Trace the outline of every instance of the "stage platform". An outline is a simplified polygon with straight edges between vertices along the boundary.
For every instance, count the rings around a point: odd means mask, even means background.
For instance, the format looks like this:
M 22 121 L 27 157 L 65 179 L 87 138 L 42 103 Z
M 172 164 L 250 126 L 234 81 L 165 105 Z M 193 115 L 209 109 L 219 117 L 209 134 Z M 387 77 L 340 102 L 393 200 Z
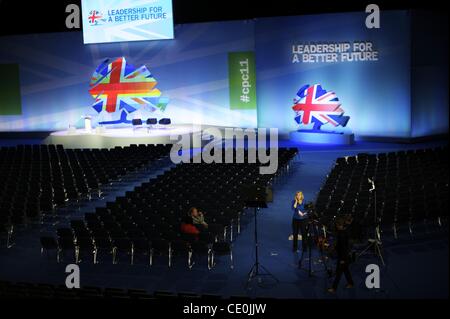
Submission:
M 355 141 L 355 137 L 353 133 L 336 133 L 332 132 L 310 131 L 294 131 L 289 133 L 290 140 L 298 143 L 315 144 L 341 145 L 352 145 Z
M 53 132 L 42 142 L 45 144 L 60 144 L 67 148 L 113 148 L 117 146 L 128 146 L 132 144 L 173 144 L 179 140 L 179 135 L 189 135 L 191 139 L 191 148 L 197 148 L 202 147 L 210 141 L 208 140 L 201 140 L 202 131 L 209 128 L 215 128 L 220 130 L 221 134 L 225 137 L 225 127 L 206 125 L 178 124 L 173 124 L 168 127 L 156 127 L 148 130 L 147 127 L 143 127 L 135 128 L 131 127 L 119 128 L 111 128 L 99 127 L 90 130 L 82 129 L 75 129 Z M 279 135 L 279 141 L 287 139 L 293 143 L 305 145 L 352 145 L 356 141 L 353 134 L 326 133 L 320 132 L 307 132 L 295 131 L 286 136 Z M 235 136 L 236 140 L 243 138 Z M 174 138 L 172 141 L 171 136 Z
M 88 131 L 84 129 L 57 131 L 50 134 L 44 141 L 45 144 L 60 144 L 67 148 L 112 148 L 118 146 L 128 146 L 132 144 L 174 144 L 178 139 L 171 140 L 170 137 L 179 135 L 188 134 L 191 136 L 193 147 L 199 147 L 196 142 L 198 139 L 192 139 L 193 134 L 200 134 L 202 128 L 187 124 L 183 125 L 172 125 L 167 128 L 153 128 L 149 130 L 145 127 L 141 127 L 134 129 L 132 127 L 124 128 L 113 128 L 93 129 Z

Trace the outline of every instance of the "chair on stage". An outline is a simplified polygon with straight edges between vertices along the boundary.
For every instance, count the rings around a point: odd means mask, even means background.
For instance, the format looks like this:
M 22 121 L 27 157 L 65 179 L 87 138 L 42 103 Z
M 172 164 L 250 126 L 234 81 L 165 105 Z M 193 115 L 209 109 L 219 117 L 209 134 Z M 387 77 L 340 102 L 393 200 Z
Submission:
M 159 124 L 163 126 L 164 128 L 168 128 L 171 123 L 171 119 L 169 118 L 163 118 L 159 120 Z
M 158 124 L 158 122 L 156 118 L 148 118 L 146 122 L 147 126 L 147 131 L 148 133 L 150 129 L 153 128 L 154 125 Z
M 132 122 L 133 130 L 134 132 L 137 128 L 142 127 L 143 123 L 141 119 L 133 119 Z

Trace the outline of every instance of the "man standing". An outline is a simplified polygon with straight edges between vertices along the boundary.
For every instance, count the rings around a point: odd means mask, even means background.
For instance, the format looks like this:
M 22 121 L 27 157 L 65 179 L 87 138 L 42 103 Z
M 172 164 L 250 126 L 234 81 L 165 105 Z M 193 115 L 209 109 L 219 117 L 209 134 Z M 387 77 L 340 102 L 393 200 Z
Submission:
M 345 221 L 341 220 L 336 220 L 336 250 L 337 256 L 336 275 L 332 287 L 328 289 L 328 292 L 333 293 L 337 290 L 338 285 L 343 273 L 345 275 L 347 282 L 346 288 L 353 288 L 354 286 L 353 280 L 349 269 L 350 257 L 350 248 L 348 231 L 345 225 Z

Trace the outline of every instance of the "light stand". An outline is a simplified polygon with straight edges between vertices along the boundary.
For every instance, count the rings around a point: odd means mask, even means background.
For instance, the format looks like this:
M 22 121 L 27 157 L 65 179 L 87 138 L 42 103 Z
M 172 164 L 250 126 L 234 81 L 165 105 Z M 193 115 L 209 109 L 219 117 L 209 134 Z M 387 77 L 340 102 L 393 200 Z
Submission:
M 369 189 L 369 193 L 373 194 L 374 200 L 374 234 L 374 238 L 370 238 L 368 239 L 369 243 L 358 255 L 358 257 L 360 257 L 371 249 L 375 252 L 375 256 L 376 254 L 380 259 L 383 266 L 385 266 L 385 263 L 382 255 L 381 248 L 382 243 L 381 241 L 380 230 L 380 226 L 378 221 L 377 210 L 377 206 L 376 189 L 375 185 L 374 180 L 369 178 L 368 181 L 371 185 L 371 189 Z
M 252 281 L 256 279 L 259 285 L 261 286 L 263 282 L 263 278 L 271 278 L 275 283 L 279 282 L 277 278 L 273 275 L 259 262 L 258 247 L 258 238 L 257 217 L 257 213 L 260 208 L 267 208 L 267 206 L 264 195 L 264 199 L 259 194 L 254 196 L 250 196 L 253 200 L 246 201 L 246 207 L 254 208 L 254 228 L 255 226 L 254 234 L 255 256 L 255 261 L 248 274 L 247 283 L 246 281 L 246 289 Z

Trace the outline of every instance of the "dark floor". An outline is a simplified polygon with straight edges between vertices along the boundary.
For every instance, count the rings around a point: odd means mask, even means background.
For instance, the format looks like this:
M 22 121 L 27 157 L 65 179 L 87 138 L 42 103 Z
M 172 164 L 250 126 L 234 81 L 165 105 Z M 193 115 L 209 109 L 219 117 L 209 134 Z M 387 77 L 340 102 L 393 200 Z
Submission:
M 297 267 L 299 255 L 291 251 L 291 243 L 288 239 L 291 225 L 290 201 L 296 190 L 304 190 L 306 201 L 313 200 L 331 167 L 337 157 L 365 152 L 381 152 L 415 148 L 432 147 L 443 143 L 413 144 L 358 143 L 352 146 L 340 147 L 320 147 L 299 145 L 300 156 L 290 168 L 290 173 L 276 182 L 274 193 L 274 202 L 259 213 L 258 226 L 260 245 L 260 262 L 279 280 L 278 284 L 245 287 L 247 275 L 254 261 L 254 248 L 253 244 L 254 228 L 251 211 L 247 212 L 242 231 L 234 243 L 235 268 L 230 270 L 228 259 L 220 258 L 215 269 L 208 271 L 205 260 L 198 260 L 192 270 L 188 270 L 183 259 L 178 259 L 170 270 L 160 257 L 151 269 L 143 259 L 131 266 L 127 257 L 120 258 L 118 265 L 112 265 L 109 258 L 96 265 L 85 259 L 80 265 L 82 286 L 100 286 L 145 289 L 149 291 L 160 290 L 214 294 L 226 296 L 253 296 L 287 298 L 448 298 L 448 229 L 447 224 L 440 228 L 435 225 L 417 225 L 413 238 L 403 229 L 398 240 L 394 240 L 389 232 L 384 233 L 384 255 L 387 265 L 381 268 L 381 288 L 375 291 L 365 288 L 365 266 L 373 262 L 381 266 L 379 259 L 371 255 L 364 256 L 351 266 L 356 286 L 354 290 L 343 289 L 344 279 L 336 295 L 331 295 L 326 292 L 329 282 L 321 264 L 312 264 L 315 271 L 313 278 Z M 44 283 L 63 284 L 65 279 L 65 266 L 73 260 L 68 256 L 63 263 L 57 264 L 54 256 L 40 256 L 39 234 L 54 229 L 50 219 L 43 227 L 37 226 L 19 231 L 15 246 L 9 249 L 2 244 L 0 251 L 0 280 L 39 282 Z M 106 198 L 90 203 L 74 214 L 81 217 L 84 212 L 92 211 L 92 207 L 102 205 L 138 185 L 157 172 L 141 172 L 113 186 L 107 191 Z M 57 226 L 64 225 L 69 219 L 62 217 Z M 313 250 L 313 260 L 317 260 L 318 252 Z M 282 146 L 294 146 L 288 142 L 281 142 Z

